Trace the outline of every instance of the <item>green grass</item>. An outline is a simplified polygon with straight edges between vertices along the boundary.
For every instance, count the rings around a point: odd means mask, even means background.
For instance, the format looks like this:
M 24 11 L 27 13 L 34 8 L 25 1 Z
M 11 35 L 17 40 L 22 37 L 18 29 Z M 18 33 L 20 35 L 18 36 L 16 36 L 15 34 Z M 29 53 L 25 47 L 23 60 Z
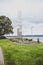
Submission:
M 17 44 L 13 42 L 9 41 L 9 39 L 3 39 L 1 40 L 0 41 L 0 47 L 2 47 L 3 52 L 5 61 L 5 65 L 43 65 L 43 43 L 39 44 L 35 44 L 31 45 L 27 44 Z

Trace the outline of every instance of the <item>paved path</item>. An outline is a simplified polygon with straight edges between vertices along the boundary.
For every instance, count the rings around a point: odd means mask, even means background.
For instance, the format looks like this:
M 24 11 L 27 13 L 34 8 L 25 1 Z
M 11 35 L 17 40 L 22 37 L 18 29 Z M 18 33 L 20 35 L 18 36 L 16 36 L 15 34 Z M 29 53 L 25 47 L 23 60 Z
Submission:
M 4 65 L 4 59 L 1 47 L 0 49 L 0 65 Z

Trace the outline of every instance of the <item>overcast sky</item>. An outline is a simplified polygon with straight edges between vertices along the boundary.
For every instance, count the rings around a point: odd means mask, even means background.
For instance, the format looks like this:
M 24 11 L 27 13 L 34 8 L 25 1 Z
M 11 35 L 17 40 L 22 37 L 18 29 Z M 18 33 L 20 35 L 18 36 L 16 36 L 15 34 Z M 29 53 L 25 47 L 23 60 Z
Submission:
M 15 35 L 17 31 L 17 22 L 18 12 L 21 11 L 22 15 L 22 33 L 25 34 L 43 34 L 43 0 L 0 0 L 0 16 L 3 15 L 7 16 L 12 20 L 13 24 L 12 24 L 15 29 L 14 30 L 15 34 L 14 32 Z

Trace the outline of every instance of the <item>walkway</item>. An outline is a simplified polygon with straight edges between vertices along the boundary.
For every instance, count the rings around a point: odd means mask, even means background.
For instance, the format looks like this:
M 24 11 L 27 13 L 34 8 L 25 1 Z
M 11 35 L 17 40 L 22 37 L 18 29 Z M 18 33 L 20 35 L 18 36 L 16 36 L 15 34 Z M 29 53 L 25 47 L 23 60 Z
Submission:
M 1 47 L 0 49 L 0 65 L 4 65 L 4 59 Z

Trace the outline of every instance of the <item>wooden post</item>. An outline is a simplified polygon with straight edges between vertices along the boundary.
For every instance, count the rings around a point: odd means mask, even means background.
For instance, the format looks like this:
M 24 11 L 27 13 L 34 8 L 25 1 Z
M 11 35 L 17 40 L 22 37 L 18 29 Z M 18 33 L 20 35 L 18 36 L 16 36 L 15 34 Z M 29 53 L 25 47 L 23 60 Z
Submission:
M 40 43 L 39 38 L 37 39 L 37 43 Z

